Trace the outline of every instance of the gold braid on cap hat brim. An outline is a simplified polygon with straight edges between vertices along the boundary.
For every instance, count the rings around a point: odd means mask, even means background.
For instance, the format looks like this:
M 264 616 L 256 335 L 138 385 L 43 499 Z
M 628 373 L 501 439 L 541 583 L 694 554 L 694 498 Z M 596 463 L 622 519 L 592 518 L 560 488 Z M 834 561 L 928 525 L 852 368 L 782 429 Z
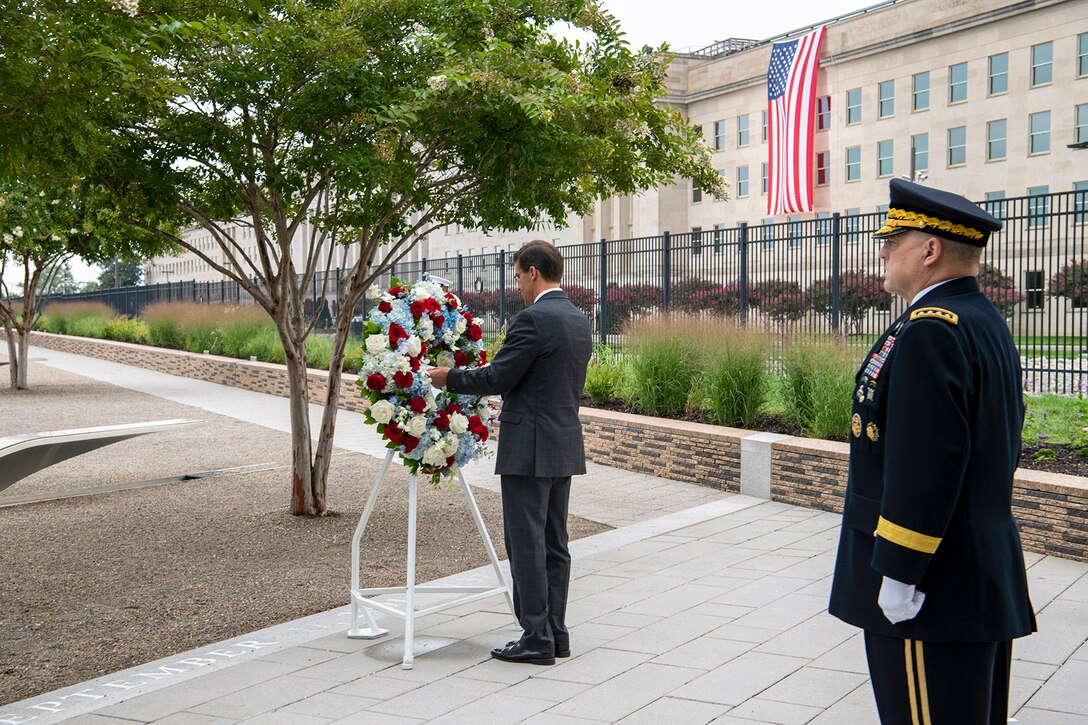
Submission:
M 901 228 L 931 228 L 972 239 L 981 240 L 984 236 L 982 231 L 963 225 L 954 223 L 924 214 L 895 208 L 889 210 L 883 227 L 875 232 L 877 236 L 889 233 Z

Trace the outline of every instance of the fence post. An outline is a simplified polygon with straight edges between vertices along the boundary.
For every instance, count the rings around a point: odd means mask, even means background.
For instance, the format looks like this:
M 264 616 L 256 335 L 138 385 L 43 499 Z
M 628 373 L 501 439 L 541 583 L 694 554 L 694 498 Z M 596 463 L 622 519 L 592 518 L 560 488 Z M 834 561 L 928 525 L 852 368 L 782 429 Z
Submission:
M 670 306 L 671 266 L 671 240 L 669 231 L 665 231 L 662 236 L 662 293 L 663 309 L 668 310 Z
M 505 314 L 505 278 L 506 260 L 505 249 L 501 249 L 499 253 L 499 272 L 498 276 L 499 284 L 498 307 L 499 327 L 500 331 L 506 321 Z
M 599 244 L 599 334 L 599 338 L 602 345 L 606 344 L 607 340 L 608 319 L 606 303 L 607 285 L 607 266 L 606 239 L 602 237 Z
M 840 332 L 841 326 L 841 272 L 840 268 L 841 260 L 841 217 L 839 212 L 835 212 L 832 216 L 832 314 L 831 322 L 834 333 Z
M 739 273 L 738 278 L 739 304 L 739 313 L 742 326 L 746 324 L 748 315 L 748 227 L 747 222 L 740 222 L 738 230 Z
M 457 285 L 458 295 L 463 296 L 464 294 L 463 276 L 464 271 L 463 264 L 463 256 L 459 251 L 457 254 Z

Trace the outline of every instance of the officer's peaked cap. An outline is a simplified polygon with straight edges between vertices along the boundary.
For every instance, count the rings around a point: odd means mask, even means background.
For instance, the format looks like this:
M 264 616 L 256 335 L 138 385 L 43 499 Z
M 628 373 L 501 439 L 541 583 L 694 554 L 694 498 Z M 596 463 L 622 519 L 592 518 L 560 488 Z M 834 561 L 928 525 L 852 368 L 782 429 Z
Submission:
M 890 181 L 889 209 L 883 226 L 874 233 L 875 238 L 885 238 L 914 229 L 925 230 L 937 236 L 983 248 L 987 244 L 990 234 L 1003 228 L 1001 222 L 975 204 L 959 195 L 896 178 Z

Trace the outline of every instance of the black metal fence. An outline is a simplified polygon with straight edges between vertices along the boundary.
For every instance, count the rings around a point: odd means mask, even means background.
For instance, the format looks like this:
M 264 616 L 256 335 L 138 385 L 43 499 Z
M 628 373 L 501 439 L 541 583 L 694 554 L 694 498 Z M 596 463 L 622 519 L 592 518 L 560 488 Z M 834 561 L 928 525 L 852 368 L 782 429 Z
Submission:
M 593 320 L 595 334 L 601 343 L 621 343 L 625 323 L 675 310 L 729 316 L 743 324 L 767 327 L 783 334 L 834 333 L 862 343 L 879 334 L 906 304 L 882 292 L 882 264 L 872 234 L 883 221 L 884 213 L 843 215 L 836 213 L 822 218 L 737 226 L 560 247 L 565 259 L 564 286 L 573 302 Z M 987 201 L 989 210 L 1004 221 L 1004 229 L 991 237 L 980 277 L 984 290 L 1006 318 L 1023 356 L 1027 388 L 1070 393 L 1085 390 L 1085 334 L 1088 329 L 1088 190 Z M 514 282 L 510 252 L 487 253 L 399 263 L 379 280 L 380 287 L 393 277 L 414 282 L 426 272 L 445 277 L 491 335 L 524 306 Z M 236 282 L 179 282 L 54 297 L 50 300 L 100 300 L 126 315 L 137 315 L 147 303 L 175 301 L 245 304 L 253 300 Z M 307 289 L 306 312 L 319 317 L 319 328 L 331 325 L 340 312 L 335 301 L 342 270 L 331 270 L 327 280 L 320 274 Z M 359 321 L 365 304 L 351 313 Z

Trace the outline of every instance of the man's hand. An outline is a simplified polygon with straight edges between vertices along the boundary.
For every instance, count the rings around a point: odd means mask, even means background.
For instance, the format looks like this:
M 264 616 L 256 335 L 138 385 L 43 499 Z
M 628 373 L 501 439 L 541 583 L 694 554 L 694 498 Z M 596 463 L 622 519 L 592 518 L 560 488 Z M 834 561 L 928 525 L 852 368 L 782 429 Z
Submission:
M 436 367 L 428 370 L 427 372 L 431 379 L 431 383 L 434 387 L 441 388 L 446 387 L 447 382 L 447 378 L 450 368 L 446 367 Z
M 878 598 L 878 604 L 886 617 L 893 625 L 909 620 L 915 617 L 921 609 L 925 596 L 923 592 L 917 591 L 915 585 L 910 585 L 884 576 Z

